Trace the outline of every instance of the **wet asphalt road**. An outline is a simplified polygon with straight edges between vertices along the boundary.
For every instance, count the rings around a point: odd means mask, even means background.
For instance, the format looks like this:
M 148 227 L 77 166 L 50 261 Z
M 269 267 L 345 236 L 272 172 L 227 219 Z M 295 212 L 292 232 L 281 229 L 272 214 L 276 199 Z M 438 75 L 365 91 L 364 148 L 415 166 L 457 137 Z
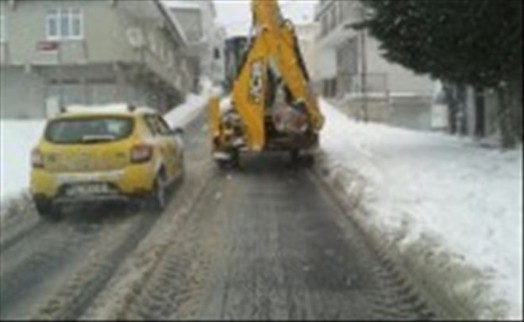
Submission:
M 178 217 L 177 203 L 191 203 L 190 210 L 173 230 L 169 244 L 159 257 L 152 271 L 144 276 L 137 291 L 126 299 L 125 309 L 117 314 L 122 319 L 420 319 L 442 318 L 439 311 L 388 261 L 381 258 L 370 246 L 367 239 L 352 223 L 350 216 L 342 210 L 312 170 L 292 165 L 286 155 L 269 155 L 244 158 L 242 170 L 220 171 L 211 164 L 204 122 L 202 118 L 194 122 L 187 132 L 186 156 L 188 175 L 164 216 Z M 144 238 L 154 239 L 156 218 L 143 213 L 109 216 L 97 221 L 70 219 L 54 225 L 36 220 L 34 213 L 23 215 L 35 222 L 25 228 L 12 228 L 20 231 L 2 239 L 1 300 L 1 318 L 26 317 L 81 318 L 104 289 L 110 287 L 120 264 L 128 257 L 135 256 L 133 252 Z M 199 184 L 202 192 L 193 193 Z M 95 253 L 92 259 L 85 254 Z

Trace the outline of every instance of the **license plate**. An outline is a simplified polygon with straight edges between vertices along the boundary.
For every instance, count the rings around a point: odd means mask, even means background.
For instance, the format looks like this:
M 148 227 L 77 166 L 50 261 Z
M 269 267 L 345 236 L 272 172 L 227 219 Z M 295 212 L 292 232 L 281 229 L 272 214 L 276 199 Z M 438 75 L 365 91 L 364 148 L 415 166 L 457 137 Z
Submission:
M 109 187 L 105 184 L 87 184 L 83 185 L 76 185 L 71 187 L 67 190 L 67 194 L 71 196 L 80 195 L 91 195 L 107 193 L 109 192 Z

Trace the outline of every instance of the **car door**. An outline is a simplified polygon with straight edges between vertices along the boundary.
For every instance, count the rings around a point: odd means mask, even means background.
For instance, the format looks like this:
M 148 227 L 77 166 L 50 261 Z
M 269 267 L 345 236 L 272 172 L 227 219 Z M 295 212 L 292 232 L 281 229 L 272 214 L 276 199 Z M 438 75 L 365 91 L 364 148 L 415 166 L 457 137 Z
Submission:
M 165 134 L 158 121 L 155 114 L 151 114 L 144 115 L 144 120 L 148 128 L 153 136 L 153 140 L 155 147 L 155 149 L 159 152 L 162 164 L 164 165 L 169 181 L 171 181 L 173 174 L 173 160 L 171 151 L 167 141 L 166 142 Z
M 158 128 L 159 133 L 162 137 L 163 144 L 166 155 L 165 157 L 168 162 L 170 176 L 173 180 L 177 176 L 179 171 L 181 168 L 179 154 L 181 151 L 179 144 L 168 125 L 163 118 L 159 115 L 154 115 L 153 117 Z

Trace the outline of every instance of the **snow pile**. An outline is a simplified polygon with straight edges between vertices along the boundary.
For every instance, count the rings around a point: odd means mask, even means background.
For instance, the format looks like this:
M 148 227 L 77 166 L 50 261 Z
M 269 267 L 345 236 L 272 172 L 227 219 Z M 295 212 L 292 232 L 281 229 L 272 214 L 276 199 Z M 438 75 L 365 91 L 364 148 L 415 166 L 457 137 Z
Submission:
M 349 194 L 359 194 L 369 215 L 363 219 L 367 226 L 379 231 L 402 252 L 418 247 L 430 239 L 431 254 L 446 252 L 453 255 L 441 269 L 450 271 L 445 265 L 456 264 L 473 267 L 483 274 L 483 282 L 491 288 L 490 299 L 503 305 L 503 314 L 510 318 L 522 318 L 522 148 L 505 152 L 480 147 L 469 140 L 440 134 L 416 132 L 370 123 L 366 124 L 353 121 L 325 102 L 321 106 L 326 118 L 326 125 L 321 137 L 321 144 L 334 175 L 339 177 Z M 462 276 L 453 286 L 458 290 L 477 293 L 473 282 Z
M 1 137 L 0 154 L 0 188 L 0 206 L 3 212 L 9 199 L 20 195 L 29 186 L 30 164 L 30 157 L 31 151 L 36 145 L 42 134 L 46 122 L 41 120 L 36 121 L 20 120 L 0 120 L 0 139 Z
M 183 127 L 193 120 L 203 109 L 206 105 L 208 101 L 208 98 L 204 96 L 198 96 L 193 94 L 189 94 L 186 98 L 186 101 L 182 104 L 175 107 L 170 111 L 164 115 L 165 120 L 167 121 L 171 128 L 179 127 Z
M 200 114 L 200 113 L 207 105 L 210 97 L 215 96 L 222 97 L 222 92 L 220 88 L 213 85 L 213 83 L 208 78 L 204 77 L 200 80 L 200 95 L 188 94 L 184 103 L 174 107 L 167 113 L 164 116 L 171 128 L 178 127 L 183 127 L 189 123 Z

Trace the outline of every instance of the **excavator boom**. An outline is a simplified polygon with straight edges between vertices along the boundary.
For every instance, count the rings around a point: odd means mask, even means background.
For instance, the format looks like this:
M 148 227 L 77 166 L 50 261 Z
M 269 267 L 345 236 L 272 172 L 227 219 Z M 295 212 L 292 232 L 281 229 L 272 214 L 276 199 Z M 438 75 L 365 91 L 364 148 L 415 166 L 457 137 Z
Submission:
M 251 5 L 253 24 L 247 50 L 232 89 L 232 108 L 229 112 L 237 117 L 220 115 L 221 120 L 211 119 L 211 123 L 215 129 L 214 142 L 214 149 L 222 151 L 235 150 L 242 147 L 252 151 L 261 151 L 273 148 L 292 150 L 311 148 L 318 143 L 318 133 L 324 124 L 324 119 L 319 109 L 316 95 L 312 91 L 308 73 L 301 54 L 293 25 L 290 21 L 283 18 L 277 0 L 252 0 Z M 217 111 L 215 100 L 213 109 Z M 209 114 L 218 117 L 216 112 Z M 235 146 L 234 141 L 241 142 Z M 225 136 L 227 127 L 229 134 Z

